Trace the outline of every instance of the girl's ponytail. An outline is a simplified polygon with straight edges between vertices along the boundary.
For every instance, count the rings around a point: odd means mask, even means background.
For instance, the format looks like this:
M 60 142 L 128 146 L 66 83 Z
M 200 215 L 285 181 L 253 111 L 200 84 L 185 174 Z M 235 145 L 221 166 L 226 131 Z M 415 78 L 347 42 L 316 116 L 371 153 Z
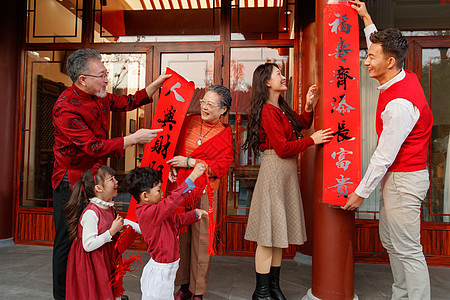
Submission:
M 84 185 L 83 180 L 79 180 L 74 186 L 68 203 L 65 208 L 66 218 L 67 216 L 68 231 L 70 240 L 74 240 L 77 236 L 78 230 L 78 224 L 80 216 L 84 209 L 88 204 L 88 200 L 85 189 Z

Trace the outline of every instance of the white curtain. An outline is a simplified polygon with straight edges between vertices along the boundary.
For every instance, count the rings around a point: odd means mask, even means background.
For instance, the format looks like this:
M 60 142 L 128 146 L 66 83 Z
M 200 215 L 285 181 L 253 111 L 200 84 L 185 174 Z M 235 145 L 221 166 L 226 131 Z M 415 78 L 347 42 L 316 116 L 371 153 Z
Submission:
M 377 142 L 377 136 L 375 126 L 375 115 L 379 92 L 377 88 L 379 85 L 378 81 L 369 77 L 367 67 L 364 66 L 364 60 L 362 59 L 360 63 L 360 87 L 361 129 L 361 177 L 363 177 L 367 169 L 371 157 L 376 148 Z M 380 185 L 375 189 L 372 193 L 363 203 L 359 210 L 360 211 L 379 211 L 380 189 Z M 374 217 L 373 213 L 359 213 L 355 216 L 359 219 L 378 219 L 378 212 Z M 360 57 L 362 58 L 366 56 L 366 50 L 360 50 Z

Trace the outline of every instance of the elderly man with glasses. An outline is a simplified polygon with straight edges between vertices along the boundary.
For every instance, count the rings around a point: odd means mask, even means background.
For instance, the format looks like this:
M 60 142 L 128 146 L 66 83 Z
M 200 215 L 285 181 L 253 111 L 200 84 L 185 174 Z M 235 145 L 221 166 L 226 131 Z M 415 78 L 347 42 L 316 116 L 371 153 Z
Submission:
M 161 75 L 153 82 L 144 89 L 137 91 L 134 95 L 122 96 L 107 93 L 106 89 L 108 82 L 107 70 L 102 62 L 100 53 L 92 49 L 79 49 L 69 56 L 66 63 L 68 74 L 73 82 L 72 86 L 63 91 L 53 107 L 53 120 L 55 141 L 54 150 L 55 161 L 52 179 L 55 234 L 53 253 L 53 295 L 55 299 L 65 299 L 66 273 L 67 258 L 71 245 L 67 231 L 66 217 L 64 208 L 70 196 L 70 187 L 81 178 L 81 174 L 90 168 L 96 163 L 105 164 L 107 157 L 121 157 L 125 148 L 137 144 L 144 144 L 150 142 L 160 130 L 141 129 L 128 136 L 109 139 L 110 111 L 129 111 L 152 101 L 151 96 L 161 87 L 163 83 L 170 75 Z

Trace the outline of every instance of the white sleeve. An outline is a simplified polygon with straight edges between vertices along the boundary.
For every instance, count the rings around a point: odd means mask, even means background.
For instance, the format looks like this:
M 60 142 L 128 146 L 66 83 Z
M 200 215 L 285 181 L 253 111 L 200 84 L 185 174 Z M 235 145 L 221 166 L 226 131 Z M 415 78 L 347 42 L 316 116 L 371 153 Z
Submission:
M 375 32 L 377 32 L 377 28 L 376 28 L 375 24 L 371 24 L 364 28 L 365 37 L 366 37 L 367 48 L 369 48 L 372 42 L 370 40 L 370 35 Z
M 140 234 L 142 234 L 140 228 L 139 224 L 135 222 L 131 221 L 128 219 L 124 219 L 124 225 L 130 225 L 134 230 L 136 232 Z
M 98 236 L 98 223 L 99 219 L 93 210 L 86 210 L 82 217 L 80 223 L 83 228 L 82 237 L 82 241 L 83 247 L 86 252 L 91 252 L 99 248 L 108 242 L 112 241 L 112 237 L 108 229 L 102 234 Z
M 366 173 L 355 191 L 358 196 L 365 198 L 369 196 L 376 187 L 394 161 L 403 143 L 410 133 L 420 116 L 419 110 L 408 100 L 399 98 L 392 101 L 387 104 L 385 109 L 381 115 L 383 122 L 383 129 L 378 142 L 378 145 L 370 160 Z

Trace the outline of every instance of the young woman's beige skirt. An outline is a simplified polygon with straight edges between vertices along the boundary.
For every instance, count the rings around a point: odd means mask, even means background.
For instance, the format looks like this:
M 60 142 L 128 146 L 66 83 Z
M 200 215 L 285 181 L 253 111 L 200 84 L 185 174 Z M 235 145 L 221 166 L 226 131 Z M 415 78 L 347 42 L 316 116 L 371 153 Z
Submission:
M 297 173 L 297 165 L 296 156 L 288 158 L 280 158 L 272 148 L 264 151 L 257 180 L 253 194 L 245 236 L 245 240 L 255 241 L 259 245 L 270 247 L 287 248 L 289 244 L 302 245 L 306 240 L 306 234 L 303 210 L 301 197 Z

